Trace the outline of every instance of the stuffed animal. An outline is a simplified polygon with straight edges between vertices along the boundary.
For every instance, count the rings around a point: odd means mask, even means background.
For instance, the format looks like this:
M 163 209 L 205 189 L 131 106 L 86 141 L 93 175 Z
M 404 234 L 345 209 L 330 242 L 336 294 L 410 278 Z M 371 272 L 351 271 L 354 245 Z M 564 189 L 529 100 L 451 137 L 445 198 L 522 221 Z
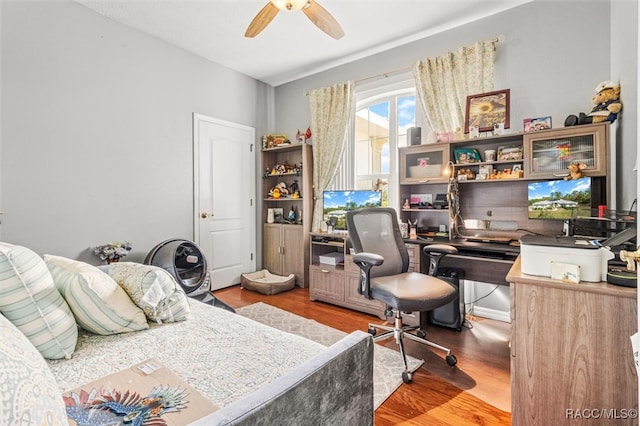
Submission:
M 563 178 L 566 180 L 578 179 L 586 176 L 584 174 L 582 171 L 586 166 L 584 163 L 579 163 L 576 162 L 572 163 L 568 166 L 569 174 Z
M 286 197 L 289 193 L 287 186 L 285 182 L 279 182 L 275 187 L 270 190 L 269 195 L 269 196 L 273 198 L 277 198 Z
M 589 114 L 579 113 L 579 116 L 569 115 L 565 121 L 565 126 L 571 126 L 575 125 L 597 123 L 607 121 L 613 123 L 616 119 L 618 114 L 622 108 L 622 104 L 619 99 L 620 97 L 620 84 L 610 81 L 603 81 L 595 88 L 596 94 L 592 99 L 594 106 Z

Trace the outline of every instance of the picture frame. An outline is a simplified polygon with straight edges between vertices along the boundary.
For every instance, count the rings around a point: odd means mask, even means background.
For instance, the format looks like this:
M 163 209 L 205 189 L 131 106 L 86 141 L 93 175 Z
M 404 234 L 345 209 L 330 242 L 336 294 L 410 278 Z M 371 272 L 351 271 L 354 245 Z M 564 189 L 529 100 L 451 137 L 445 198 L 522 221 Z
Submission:
M 466 164 L 477 163 L 481 162 L 480 154 L 478 150 L 474 148 L 458 148 L 454 150 L 454 156 L 457 164 Z
M 516 173 L 521 171 L 522 169 L 522 164 L 515 164 L 512 166 L 511 173 Z
M 275 223 L 280 223 L 284 221 L 284 209 L 282 208 L 273 208 L 274 218 Z
M 510 89 L 500 90 L 467 96 L 465 115 L 465 134 L 469 134 L 469 127 L 478 127 L 480 132 L 488 132 L 494 130 L 494 124 L 503 123 L 505 129 L 510 128 Z
M 552 128 L 552 116 L 546 116 L 545 117 L 531 118 L 527 118 L 523 120 L 523 131 L 526 132 L 538 131 L 543 130 L 547 130 Z

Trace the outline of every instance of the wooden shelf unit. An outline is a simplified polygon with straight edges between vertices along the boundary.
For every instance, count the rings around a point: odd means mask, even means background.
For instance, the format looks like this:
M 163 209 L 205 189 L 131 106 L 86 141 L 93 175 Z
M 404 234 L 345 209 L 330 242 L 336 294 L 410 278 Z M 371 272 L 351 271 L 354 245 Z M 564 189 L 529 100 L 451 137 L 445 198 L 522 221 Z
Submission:
M 292 273 L 296 275 L 296 285 L 303 288 L 308 286 L 308 268 L 309 262 L 308 237 L 312 220 L 313 208 L 312 175 L 312 145 L 299 144 L 285 144 L 275 147 L 262 149 L 262 206 L 263 228 L 263 267 L 278 275 L 287 275 Z M 277 198 L 270 197 L 269 193 L 279 182 L 284 182 L 289 189 L 296 182 L 300 192 L 300 198 L 292 198 L 290 194 Z M 300 173 L 270 173 L 276 166 L 286 164 L 298 166 Z M 284 222 L 267 223 L 269 209 L 282 209 Z M 286 220 L 289 212 L 292 208 L 296 214 L 296 219 L 290 222 Z

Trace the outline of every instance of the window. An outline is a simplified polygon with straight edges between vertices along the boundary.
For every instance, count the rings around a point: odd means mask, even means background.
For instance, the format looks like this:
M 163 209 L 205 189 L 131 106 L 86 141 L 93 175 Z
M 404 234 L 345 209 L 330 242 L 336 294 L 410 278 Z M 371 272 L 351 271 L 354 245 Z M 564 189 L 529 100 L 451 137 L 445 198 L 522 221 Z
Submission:
M 373 88 L 356 88 L 356 103 L 350 138 L 347 144 L 338 175 L 333 189 L 380 189 L 383 193 L 383 206 L 398 207 L 398 167 L 397 152 L 398 148 L 407 145 L 407 127 L 420 126 L 416 111 L 416 99 L 414 82 L 405 78 L 401 82 Z

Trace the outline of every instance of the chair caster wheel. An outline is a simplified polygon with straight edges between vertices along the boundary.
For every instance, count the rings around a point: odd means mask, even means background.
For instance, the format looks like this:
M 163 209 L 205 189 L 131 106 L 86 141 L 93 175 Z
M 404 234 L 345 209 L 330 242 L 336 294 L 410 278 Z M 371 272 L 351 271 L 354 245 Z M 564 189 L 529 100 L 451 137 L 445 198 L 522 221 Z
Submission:
M 416 333 L 417 336 L 423 339 L 427 338 L 426 337 L 426 333 L 422 330 L 417 330 Z
M 368 332 L 371 336 L 375 336 L 376 334 L 377 333 L 375 328 L 374 327 L 370 327 L 368 328 Z
M 447 355 L 445 359 L 447 364 L 452 367 L 456 365 L 457 363 L 457 359 L 454 355 L 450 354 L 448 355 Z
M 402 379 L 404 383 L 409 384 L 412 382 L 412 378 L 413 374 L 405 371 L 405 372 L 402 373 Z

